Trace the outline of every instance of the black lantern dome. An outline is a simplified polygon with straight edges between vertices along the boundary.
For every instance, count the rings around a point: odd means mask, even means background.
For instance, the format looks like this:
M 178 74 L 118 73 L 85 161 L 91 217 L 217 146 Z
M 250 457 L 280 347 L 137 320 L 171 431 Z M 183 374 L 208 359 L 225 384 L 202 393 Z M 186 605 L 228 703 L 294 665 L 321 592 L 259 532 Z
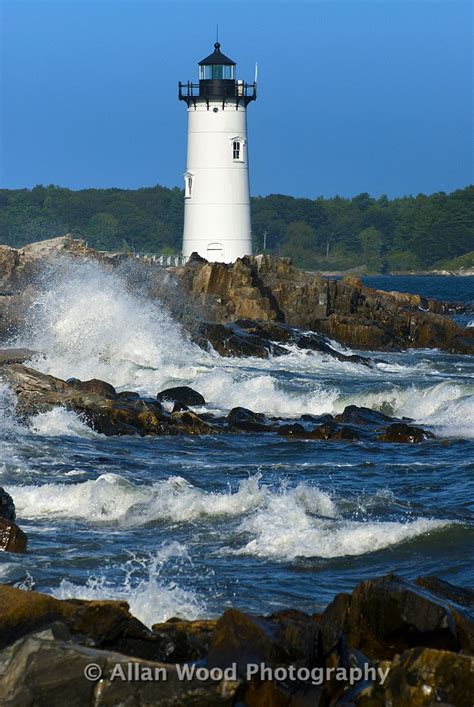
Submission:
M 209 100 L 222 100 L 225 106 L 226 99 L 237 98 L 237 107 L 240 102 L 246 104 L 256 98 L 256 84 L 249 85 L 235 79 L 235 71 L 236 63 L 231 59 L 221 52 L 221 44 L 217 41 L 214 45 L 214 51 L 208 56 L 199 62 L 199 84 L 188 83 L 179 85 L 179 99 L 195 105 L 197 99 L 204 99 L 209 105 Z
M 199 76 L 200 80 L 211 80 L 215 79 L 222 80 L 235 80 L 235 69 L 236 63 L 220 51 L 220 43 L 216 42 L 214 46 L 214 52 L 201 61 L 199 63 Z

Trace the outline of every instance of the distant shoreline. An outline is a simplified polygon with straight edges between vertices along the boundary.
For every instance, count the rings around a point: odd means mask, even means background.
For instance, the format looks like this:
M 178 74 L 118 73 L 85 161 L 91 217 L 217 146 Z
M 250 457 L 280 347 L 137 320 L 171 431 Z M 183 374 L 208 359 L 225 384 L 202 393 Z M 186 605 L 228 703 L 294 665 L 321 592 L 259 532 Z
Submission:
M 328 272 L 324 271 L 314 271 L 325 277 L 344 277 L 348 276 L 367 277 L 405 277 L 409 276 L 418 277 L 422 276 L 465 277 L 470 277 L 474 276 L 474 269 L 468 269 L 464 270 L 454 271 L 442 270 L 420 271 L 405 271 L 385 273 L 370 273 L 351 270 L 347 271 L 334 271 Z

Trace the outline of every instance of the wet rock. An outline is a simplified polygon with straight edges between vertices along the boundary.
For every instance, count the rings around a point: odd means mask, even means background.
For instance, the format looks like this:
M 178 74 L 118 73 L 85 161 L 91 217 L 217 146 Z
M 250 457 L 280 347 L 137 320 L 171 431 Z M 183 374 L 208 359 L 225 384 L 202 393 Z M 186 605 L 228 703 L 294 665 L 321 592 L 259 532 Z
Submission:
M 343 632 L 346 627 L 351 599 L 351 595 L 344 593 L 339 593 L 334 599 L 326 608 L 322 615 L 320 622 L 320 635 L 322 655 L 323 660 L 327 663 L 330 655 L 340 655 L 346 648 L 346 640 Z
M 204 681 L 196 679 L 180 680 L 176 666 L 162 663 L 131 659 L 118 653 L 85 647 L 69 641 L 56 640 L 43 634 L 22 638 L 9 650 L 0 654 L 0 661 L 3 665 L 0 681 L 0 701 L 6 707 L 42 705 L 80 707 L 87 705 L 98 705 L 105 707 L 124 705 L 147 707 L 158 705 L 165 707 L 205 707 L 230 706 L 234 704 L 238 683 L 230 680 Z M 89 680 L 85 678 L 85 670 L 91 663 L 98 667 L 102 678 Z M 151 679 L 157 675 L 159 679 Z
M 45 412 L 59 405 L 82 415 L 84 420 L 99 433 L 107 435 L 131 435 L 186 434 L 195 432 L 195 421 L 184 418 L 175 417 L 170 428 L 170 415 L 166 414 L 157 400 L 139 399 L 135 400 L 118 399 L 102 381 L 92 381 L 90 386 L 84 387 L 84 383 L 70 385 L 63 381 L 18 364 L 0 367 L 1 378 L 10 384 L 17 397 L 16 411 L 18 416 L 25 419 L 40 412 Z
M 298 424 L 282 426 L 278 432 L 279 435 L 303 439 L 314 440 L 339 440 L 356 441 L 360 439 L 359 433 L 351 427 L 339 426 L 335 423 L 331 421 L 309 430 Z
M 248 663 L 264 663 L 270 666 L 291 665 L 308 667 L 314 663 L 317 654 L 318 624 L 308 615 L 298 611 L 283 611 L 266 618 L 253 616 L 235 609 L 228 609 L 217 622 L 208 655 L 208 666 L 224 668 L 236 664 L 239 674 L 245 675 Z
M 357 431 L 349 427 L 338 426 L 331 424 L 324 424 L 317 427 L 310 433 L 310 439 L 335 440 L 339 440 L 356 441 L 360 439 L 360 436 Z
M 159 645 L 164 657 L 167 662 L 181 663 L 199 660 L 207 655 L 216 625 L 217 620 L 202 620 L 190 621 L 182 619 L 173 618 L 164 623 L 159 623 L 152 626 L 152 630 L 160 639 Z
M 322 687 L 306 683 L 305 684 L 295 683 L 285 684 L 274 681 L 266 681 L 262 682 L 252 682 L 246 687 L 243 698 L 243 704 L 247 707 L 317 707 L 322 704 L 321 700 L 323 692 Z
M 416 295 L 385 292 L 366 287 L 360 281 L 347 279 L 343 281 L 327 280 L 316 274 L 307 273 L 295 268 L 287 258 L 277 258 L 266 254 L 238 259 L 234 264 L 193 262 L 175 270 L 176 277 L 198 302 L 209 308 L 216 323 L 235 322 L 244 319 L 283 324 L 324 335 L 356 349 L 387 350 L 411 347 L 416 348 L 435 347 L 447 351 L 465 353 L 474 352 L 474 342 L 470 332 L 439 312 L 450 311 Z
M 99 648 L 117 650 L 127 655 L 160 661 L 163 657 L 157 637 L 130 613 L 127 601 L 90 601 L 73 599 L 67 600 L 59 600 L 51 596 L 32 591 L 26 591 L 6 585 L 0 585 L 0 648 L 7 646 L 27 634 L 49 626 L 53 622 L 59 622 L 64 624 L 78 642 Z
M 27 536 L 13 520 L 8 520 L 4 517 L 0 517 L 0 551 L 3 551 L 19 553 L 25 553 L 27 548 Z
M 460 647 L 455 617 L 449 605 L 440 598 L 394 575 L 389 575 L 378 579 L 368 580 L 356 586 L 348 604 L 346 596 L 343 600 L 336 598 L 323 613 L 321 624 L 322 637 L 329 630 L 336 636 L 345 635 L 348 646 L 362 650 L 369 658 L 384 659 L 392 659 L 395 654 L 413 646 L 422 646 L 457 651 Z M 329 649 L 330 641 L 326 641 L 325 652 Z
M 417 443 L 422 442 L 428 439 L 434 439 L 435 435 L 429 431 L 403 423 L 393 423 L 386 428 L 381 435 L 377 436 L 379 440 L 384 442 L 405 443 Z
M 271 355 L 276 356 L 286 355 L 288 350 L 274 343 L 264 336 L 257 336 L 246 331 L 236 323 L 228 323 L 202 322 L 199 327 L 198 333 L 195 338 L 196 342 L 204 349 L 208 349 L 210 345 L 216 352 L 225 357 L 234 356 L 238 357 L 247 356 L 253 356 L 261 358 L 267 358 Z
M 113 385 L 98 379 L 94 379 L 87 381 L 77 381 L 77 379 L 70 379 L 68 384 L 75 388 L 76 390 L 94 394 L 113 401 L 118 396 Z
M 182 412 L 173 412 L 171 415 L 170 424 L 174 425 L 179 422 L 180 429 L 185 428 L 188 434 L 211 434 L 217 430 L 213 426 L 206 422 L 197 415 L 191 411 L 184 411 Z
M 307 433 L 306 428 L 302 425 L 298 423 L 292 424 L 286 424 L 279 427 L 278 431 L 278 435 L 282 436 L 293 437 L 304 437 Z
M 269 423 L 264 414 L 260 413 L 255 413 L 243 407 L 236 407 L 230 411 L 227 417 L 228 423 L 233 427 L 242 430 L 252 432 L 268 432 L 273 431 L 273 427 Z
M 23 363 L 29 360 L 34 356 L 36 352 L 32 350 L 24 348 L 9 348 L 7 349 L 0 349 L 0 365 L 4 364 L 19 363 Z
M 387 679 L 383 686 L 375 685 L 366 688 L 354 696 L 355 700 L 350 700 L 347 693 L 343 704 L 354 704 L 359 706 L 408 705 L 415 707 L 430 707 L 436 704 L 460 707 L 471 707 L 474 690 L 474 657 L 447 651 L 417 647 L 409 650 L 394 659 Z
M 0 517 L 14 522 L 16 518 L 15 507 L 13 499 L 1 486 L 0 489 Z
M 168 401 L 181 403 L 185 405 L 197 406 L 205 404 L 205 399 L 200 393 L 187 386 L 178 386 L 161 391 L 157 396 L 158 401 Z
M 190 410 L 188 406 L 183 404 L 179 402 L 175 402 L 173 406 L 172 413 L 189 411 Z
M 117 399 L 121 400 L 130 401 L 135 401 L 140 400 L 140 396 L 139 393 L 132 391 L 122 391 L 118 393 L 117 394 Z
M 474 590 L 457 586 L 447 581 L 434 576 L 424 576 L 416 579 L 415 584 L 446 600 L 468 608 L 474 608 Z
M 361 407 L 354 405 L 350 405 L 345 407 L 344 411 L 333 418 L 338 422 L 359 425 L 380 425 L 392 421 L 392 418 L 380 412 L 365 407 Z

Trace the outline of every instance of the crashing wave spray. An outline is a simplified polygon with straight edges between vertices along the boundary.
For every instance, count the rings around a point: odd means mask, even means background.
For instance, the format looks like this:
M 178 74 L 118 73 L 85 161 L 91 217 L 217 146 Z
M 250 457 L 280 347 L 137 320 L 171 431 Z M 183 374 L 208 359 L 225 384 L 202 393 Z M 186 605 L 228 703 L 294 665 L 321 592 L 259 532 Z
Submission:
M 77 377 L 85 379 L 95 377 L 105 379 L 119 387 L 133 385 L 138 389 L 146 390 L 146 370 L 153 369 L 156 383 L 177 375 L 203 352 L 190 342 L 162 304 L 130 290 L 126 279 L 115 272 L 106 269 L 97 262 L 62 257 L 47 269 L 37 296 L 27 315 L 25 329 L 28 333 L 16 341 L 41 353 L 34 361 L 35 368 L 62 378 Z

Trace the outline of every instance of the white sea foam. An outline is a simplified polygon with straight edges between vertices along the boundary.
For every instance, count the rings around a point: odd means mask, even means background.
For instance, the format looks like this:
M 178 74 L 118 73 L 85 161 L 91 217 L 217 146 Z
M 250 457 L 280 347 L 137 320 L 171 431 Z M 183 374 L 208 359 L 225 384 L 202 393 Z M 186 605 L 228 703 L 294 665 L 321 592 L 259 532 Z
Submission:
M 191 620 L 204 616 L 206 612 L 205 601 L 195 591 L 179 586 L 179 568 L 191 563 L 184 546 L 176 542 L 171 542 L 163 546 L 153 555 L 140 556 L 136 555 L 119 568 L 118 574 L 124 578 L 118 586 L 104 575 L 90 578 L 81 586 L 63 578 L 59 587 L 52 592 L 55 597 L 61 599 L 77 598 L 91 600 L 111 599 L 128 601 L 132 614 L 148 626 L 165 621 L 170 618 L 176 616 Z M 178 577 L 178 582 L 167 579 L 163 568 L 172 561 L 173 566 L 173 575 Z
M 121 274 L 104 269 L 98 262 L 59 258 L 57 266 L 50 271 L 27 318 L 24 335 L 11 342 L 41 352 L 31 363 L 42 371 L 64 378 L 73 377 L 88 379 L 95 377 L 108 381 L 120 389 L 128 388 L 151 396 L 169 385 L 190 385 L 203 393 L 211 408 L 224 412 L 235 406 L 242 406 L 274 416 L 297 417 L 303 414 L 340 413 L 347 404 L 361 405 L 436 425 L 441 434 L 472 437 L 472 416 L 472 408 L 469 400 L 453 405 L 474 391 L 450 379 L 427 386 L 430 378 L 441 375 L 433 360 L 407 354 L 407 363 L 399 356 L 370 368 L 336 360 L 320 353 L 292 349 L 289 355 L 268 360 L 227 358 L 208 354 L 190 342 L 162 304 L 145 296 Z M 65 434 L 88 435 L 88 430 L 78 421 L 58 411 L 34 420 L 32 428 L 37 434 L 53 434 L 65 428 Z M 358 392 L 353 393 L 353 382 L 359 382 Z
M 236 492 L 206 492 L 180 477 L 173 477 L 150 486 L 134 484 L 116 474 L 102 474 L 97 479 L 73 484 L 44 484 L 40 487 L 32 486 L 21 486 L 9 487 L 9 491 L 14 495 L 18 515 L 24 518 L 75 518 L 94 522 L 120 522 L 124 524 L 142 525 L 154 521 L 167 519 L 177 523 L 193 521 L 201 517 L 213 517 L 221 515 L 238 516 L 258 507 L 269 492 L 267 487 L 259 485 L 259 475 L 241 482 Z
M 48 272 L 48 277 L 28 315 L 25 335 L 16 340 L 16 344 L 26 345 L 41 353 L 33 362 L 38 369 L 62 378 L 77 377 L 84 379 L 95 377 L 108 380 L 118 387 L 131 385 L 147 393 L 148 373 L 152 370 L 155 387 L 174 375 L 179 379 L 181 367 L 188 365 L 196 353 L 204 353 L 186 339 L 166 309 L 160 304 L 129 290 L 125 279 L 92 261 L 75 261 L 64 258 L 58 260 L 57 268 Z
M 93 438 L 99 435 L 89 426 L 81 415 L 61 407 L 56 407 L 48 412 L 39 413 L 28 420 L 28 426 L 31 431 L 37 435 L 52 436 L 63 436 L 86 437 Z
M 254 536 L 243 546 L 234 553 L 241 555 L 251 555 L 282 560 L 292 560 L 298 557 L 312 557 L 329 558 L 362 555 L 386 548 L 450 525 L 448 521 L 419 518 L 409 522 L 357 521 L 337 519 L 333 520 L 314 518 L 299 506 L 293 503 L 282 503 L 277 501 L 265 509 L 244 520 L 239 528 L 240 534 Z
M 303 483 L 291 488 L 284 482 L 277 488 L 271 488 L 261 483 L 261 477 L 257 475 L 241 482 L 235 491 L 209 492 L 194 486 L 180 477 L 173 477 L 149 486 L 136 485 L 114 474 L 104 474 L 96 480 L 72 484 L 47 484 L 40 487 L 16 487 L 7 489 L 15 496 L 19 516 L 26 518 L 79 518 L 91 523 L 112 523 L 140 525 L 164 520 L 175 523 L 203 522 L 221 516 L 229 518 L 227 542 L 245 541 L 239 548 L 228 552 L 291 560 L 298 556 L 338 557 L 344 555 L 360 555 L 388 547 L 411 539 L 447 525 L 448 521 L 417 518 L 404 522 L 390 522 L 373 519 L 360 521 L 344 518 L 341 509 L 350 506 L 349 499 L 341 499 L 340 504 L 329 494 L 313 486 Z M 366 499 L 364 508 L 358 506 L 360 515 L 371 502 Z M 352 499 L 354 510 L 358 499 Z

